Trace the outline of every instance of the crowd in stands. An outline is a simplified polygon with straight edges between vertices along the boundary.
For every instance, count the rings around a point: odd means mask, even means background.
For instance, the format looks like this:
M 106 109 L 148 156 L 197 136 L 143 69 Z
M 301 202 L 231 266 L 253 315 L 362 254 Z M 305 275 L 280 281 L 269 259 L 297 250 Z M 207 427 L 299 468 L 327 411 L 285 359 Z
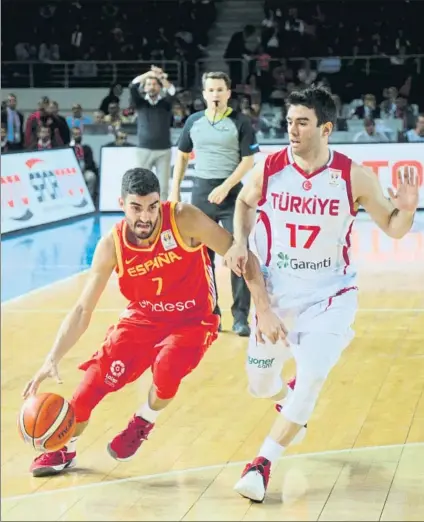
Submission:
M 388 137 L 376 121 L 396 119 L 402 121 L 394 141 L 424 141 L 423 113 L 424 101 L 423 59 L 408 56 L 424 53 L 424 44 L 417 19 L 418 14 L 416 2 L 369 3 L 365 17 L 363 4 L 343 1 L 284 4 L 276 0 L 265 0 L 263 20 L 255 26 L 248 25 L 231 37 L 224 57 L 228 63 L 233 83 L 232 105 L 251 117 L 256 131 L 284 137 L 285 127 L 284 99 L 292 90 L 314 84 L 325 85 L 331 90 L 339 110 L 337 129 L 343 132 L 355 118 L 363 121 L 363 127 L 353 141 L 387 141 Z M 79 0 L 70 3 L 5 2 L 2 20 L 15 19 L 20 23 L 3 25 L 2 38 L 3 60 L 15 61 L 1 73 L 19 76 L 19 61 L 37 60 L 46 64 L 43 74 L 50 75 L 55 60 L 78 60 L 75 66 L 83 76 L 109 64 L 96 64 L 96 60 L 167 60 L 176 58 L 192 62 L 206 54 L 208 31 L 215 23 L 217 0 L 188 0 L 143 2 L 141 15 L 139 2 L 98 2 L 88 3 Z M 71 115 L 62 116 L 57 103 L 44 96 L 36 110 L 25 122 L 12 93 L 2 105 L 2 151 L 42 148 L 74 144 L 74 128 L 83 134 L 85 125 L 102 124 L 112 133 L 116 145 L 126 144 L 125 124 L 135 123 L 136 113 L 129 101 L 122 99 L 122 92 L 127 83 L 117 80 L 100 104 L 96 113 L 84 114 L 79 100 L 75 100 Z M 204 108 L 200 86 L 177 86 L 171 126 L 180 129 L 190 114 Z M 129 73 L 135 77 L 137 64 L 130 64 Z M 27 10 L 25 17 L 20 16 L 23 4 Z M 362 55 L 378 57 L 364 61 Z
M 41 64 L 34 69 L 36 75 L 35 82 L 39 87 L 50 86 L 57 72 L 62 70 L 61 65 L 54 65 L 58 61 L 77 61 L 72 67 L 71 82 L 73 86 L 85 86 L 96 85 L 96 79 L 101 79 L 110 75 L 111 67 L 106 61 L 171 60 L 193 62 L 203 56 L 208 42 L 208 33 L 215 20 L 215 0 L 169 0 L 147 1 L 110 0 L 103 2 L 79 0 L 58 2 L 54 1 L 9 0 L 3 3 L 2 46 L 2 61 L 15 63 L 2 66 L 2 80 L 13 80 L 16 88 L 20 79 L 24 80 L 26 68 L 18 62 L 35 61 Z M 133 77 L 134 64 L 128 65 L 129 75 Z M 120 72 L 125 75 L 125 66 Z M 17 22 L 8 24 L 8 20 Z
M 294 89 L 303 88 L 312 84 L 324 85 L 332 91 L 339 109 L 340 130 L 346 127 L 346 120 L 353 118 L 392 119 L 402 119 L 401 132 L 415 128 L 420 106 L 424 108 L 424 57 L 410 56 L 424 54 L 424 42 L 421 32 L 421 25 L 416 23 L 420 12 L 419 2 L 398 1 L 390 3 L 373 2 L 366 6 L 366 16 L 363 3 L 342 1 L 336 2 L 301 2 L 288 4 L 273 0 L 266 0 L 264 7 L 264 19 L 256 25 L 247 25 L 231 37 L 225 53 L 234 90 L 244 97 L 243 105 L 249 104 L 252 116 L 262 129 L 279 127 L 279 120 L 284 125 L 284 98 Z M 260 117 L 264 104 L 273 107 L 283 107 L 272 124 Z

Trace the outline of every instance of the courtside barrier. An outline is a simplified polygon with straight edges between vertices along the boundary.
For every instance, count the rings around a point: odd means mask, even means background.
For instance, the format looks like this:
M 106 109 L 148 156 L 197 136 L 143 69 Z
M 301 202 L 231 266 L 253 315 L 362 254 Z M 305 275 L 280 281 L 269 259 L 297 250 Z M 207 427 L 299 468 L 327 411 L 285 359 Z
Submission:
M 89 193 L 77 159 L 72 148 L 62 148 L 51 150 L 5 154 L 1 156 L 1 234 L 21 230 L 70 218 L 84 215 L 96 211 Z
M 412 166 L 418 177 L 420 192 L 419 208 L 424 210 L 424 145 L 419 143 L 406 144 L 390 143 L 388 144 L 338 144 L 330 147 L 334 150 L 345 154 L 358 163 L 368 167 L 376 174 L 386 195 L 388 187 L 397 187 L 397 171 L 407 165 Z M 100 211 L 114 211 L 119 210 L 118 200 L 120 192 L 120 186 L 123 173 L 128 169 L 137 166 L 137 147 L 105 147 L 102 149 Z M 193 177 L 190 173 L 195 164 L 195 154 L 192 154 L 186 175 L 183 181 L 181 195 L 183 201 L 190 202 Z M 255 154 L 255 162 L 259 161 L 267 155 L 282 149 L 282 145 L 260 145 L 261 152 Z M 175 163 L 177 148 L 173 146 L 172 153 L 172 169 Z

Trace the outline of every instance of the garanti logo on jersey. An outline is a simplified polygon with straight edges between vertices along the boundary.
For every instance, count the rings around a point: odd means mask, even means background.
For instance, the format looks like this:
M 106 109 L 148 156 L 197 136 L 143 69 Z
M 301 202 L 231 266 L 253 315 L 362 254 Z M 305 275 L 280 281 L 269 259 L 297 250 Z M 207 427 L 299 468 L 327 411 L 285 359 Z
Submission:
M 278 255 L 278 259 L 277 266 L 280 269 L 285 269 L 289 268 L 293 270 L 319 270 L 323 268 L 329 268 L 331 265 L 331 258 L 329 257 L 318 262 L 310 261 L 302 261 L 296 258 L 292 258 L 287 255 L 281 251 Z

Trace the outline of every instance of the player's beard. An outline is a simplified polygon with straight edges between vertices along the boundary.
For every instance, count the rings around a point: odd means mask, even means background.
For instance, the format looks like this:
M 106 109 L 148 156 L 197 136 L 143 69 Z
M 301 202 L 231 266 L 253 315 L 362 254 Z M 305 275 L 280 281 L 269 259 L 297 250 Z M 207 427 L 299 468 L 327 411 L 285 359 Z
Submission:
M 152 236 L 153 232 L 156 228 L 157 223 L 159 218 L 157 218 L 155 222 L 150 221 L 146 222 L 143 222 L 139 220 L 136 221 L 131 228 L 135 236 L 139 239 L 144 240 L 149 238 Z

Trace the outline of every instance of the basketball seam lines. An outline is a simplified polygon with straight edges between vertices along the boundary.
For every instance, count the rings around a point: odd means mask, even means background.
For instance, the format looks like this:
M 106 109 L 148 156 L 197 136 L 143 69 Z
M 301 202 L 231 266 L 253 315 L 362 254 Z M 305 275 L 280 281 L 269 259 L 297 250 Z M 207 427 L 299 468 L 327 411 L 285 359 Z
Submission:
M 33 429 L 31 436 L 33 446 L 36 451 L 37 449 L 35 445 L 35 432 L 37 424 L 38 418 L 42 409 L 43 404 L 45 403 L 49 396 L 48 394 L 47 394 L 41 404 L 39 405 L 37 415 L 35 419 L 34 418 Z

